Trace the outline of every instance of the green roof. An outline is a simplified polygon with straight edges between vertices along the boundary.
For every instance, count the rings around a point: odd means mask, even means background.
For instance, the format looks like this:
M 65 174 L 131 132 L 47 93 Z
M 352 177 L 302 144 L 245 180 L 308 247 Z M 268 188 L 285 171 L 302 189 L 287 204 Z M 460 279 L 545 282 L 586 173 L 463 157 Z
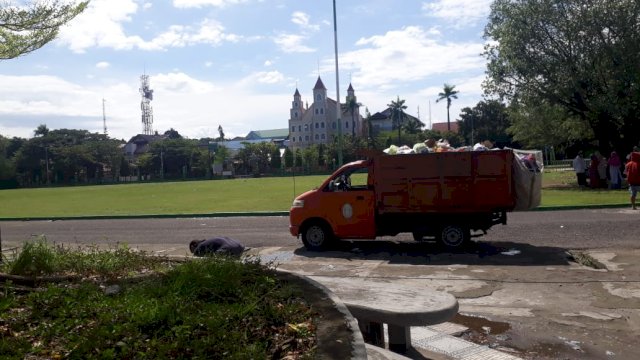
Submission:
M 289 131 L 288 127 L 283 129 L 259 130 L 255 131 L 251 131 L 246 137 L 246 139 L 283 139 L 289 137 Z

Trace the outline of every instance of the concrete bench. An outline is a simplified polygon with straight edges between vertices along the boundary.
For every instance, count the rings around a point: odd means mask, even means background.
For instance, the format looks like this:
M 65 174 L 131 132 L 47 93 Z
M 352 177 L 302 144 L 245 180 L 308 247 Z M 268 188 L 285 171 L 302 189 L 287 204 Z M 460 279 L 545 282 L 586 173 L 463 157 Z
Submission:
M 458 311 L 458 303 L 455 297 L 447 293 L 425 288 L 418 288 L 402 285 L 399 281 L 391 279 L 347 278 L 338 277 L 310 276 L 315 280 L 326 286 L 338 296 L 357 320 L 365 342 L 378 346 L 385 347 L 383 324 L 387 324 L 389 349 L 396 352 L 403 353 L 411 346 L 410 326 L 427 326 L 449 321 Z

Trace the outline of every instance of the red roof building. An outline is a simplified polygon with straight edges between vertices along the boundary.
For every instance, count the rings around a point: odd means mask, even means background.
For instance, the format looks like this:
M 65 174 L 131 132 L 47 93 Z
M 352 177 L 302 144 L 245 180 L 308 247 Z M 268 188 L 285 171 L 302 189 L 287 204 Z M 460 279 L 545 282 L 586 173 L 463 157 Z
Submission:
M 433 123 L 432 125 L 432 129 L 433 131 L 446 132 L 448 131 L 448 127 L 447 122 L 442 122 L 440 123 Z M 451 132 L 458 133 L 459 129 L 459 125 L 457 121 L 451 121 L 450 124 Z

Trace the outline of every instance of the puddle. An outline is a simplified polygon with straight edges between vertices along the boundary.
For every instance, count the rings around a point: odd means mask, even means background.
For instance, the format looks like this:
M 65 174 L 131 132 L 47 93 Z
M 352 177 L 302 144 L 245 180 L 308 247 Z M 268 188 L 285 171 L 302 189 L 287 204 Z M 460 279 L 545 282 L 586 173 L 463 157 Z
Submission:
M 510 250 L 502 252 L 500 253 L 503 255 L 512 256 L 517 255 L 521 253 L 521 251 L 516 249 L 510 249 Z
M 450 321 L 460 325 L 466 326 L 469 330 L 462 334 L 461 338 L 468 341 L 505 352 L 523 359 L 533 359 L 537 360 L 544 359 L 573 359 L 576 355 L 580 355 L 580 358 L 590 358 L 581 347 L 582 342 L 564 338 L 557 338 L 557 342 L 553 342 L 534 340 L 528 337 L 518 333 L 518 330 L 513 329 L 509 323 L 494 321 L 481 317 L 458 314 Z
M 502 334 L 511 329 L 510 323 L 492 321 L 482 317 L 468 316 L 457 313 L 451 322 L 466 326 L 472 331 L 488 335 L 497 335 Z

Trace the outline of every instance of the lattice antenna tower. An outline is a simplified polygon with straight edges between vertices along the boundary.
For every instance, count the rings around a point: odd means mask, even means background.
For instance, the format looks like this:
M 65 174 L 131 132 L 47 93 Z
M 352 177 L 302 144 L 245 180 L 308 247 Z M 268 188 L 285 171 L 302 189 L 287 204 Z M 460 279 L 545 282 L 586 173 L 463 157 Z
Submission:
M 105 103 L 106 101 L 103 97 L 102 101 L 103 119 L 103 131 L 104 135 L 107 135 L 106 115 L 105 108 Z
M 150 87 L 149 76 L 144 73 L 140 78 L 141 83 L 140 92 L 142 96 L 141 103 L 141 109 L 142 113 L 141 117 L 143 126 L 143 134 L 148 135 L 153 135 L 153 130 L 152 126 L 153 122 L 153 110 L 150 102 L 153 100 L 153 91 Z

